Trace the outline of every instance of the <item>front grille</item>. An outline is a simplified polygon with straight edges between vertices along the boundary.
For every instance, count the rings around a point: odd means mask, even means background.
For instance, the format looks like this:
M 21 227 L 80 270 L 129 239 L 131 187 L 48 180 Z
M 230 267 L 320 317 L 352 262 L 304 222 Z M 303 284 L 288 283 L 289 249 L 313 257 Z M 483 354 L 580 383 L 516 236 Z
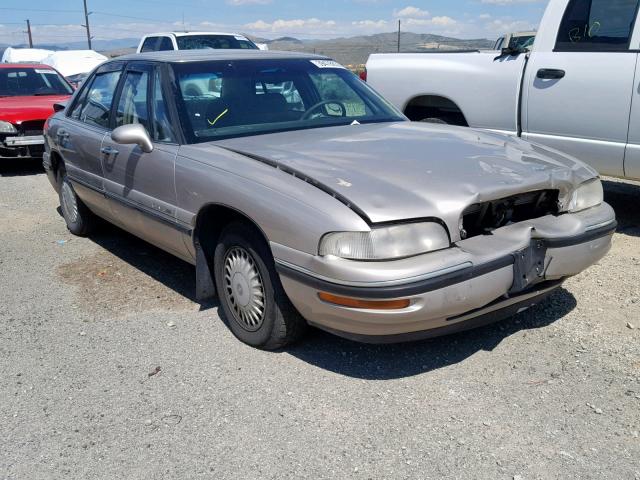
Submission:
M 542 190 L 517 195 L 470 206 L 463 212 L 461 235 L 463 239 L 477 236 L 490 234 L 493 230 L 506 226 L 510 224 L 543 217 L 551 214 L 556 216 L 559 212 L 559 190 Z
M 23 135 L 28 136 L 42 135 L 44 127 L 45 120 L 35 120 L 31 121 L 26 121 L 21 123 L 18 127 L 19 133 Z

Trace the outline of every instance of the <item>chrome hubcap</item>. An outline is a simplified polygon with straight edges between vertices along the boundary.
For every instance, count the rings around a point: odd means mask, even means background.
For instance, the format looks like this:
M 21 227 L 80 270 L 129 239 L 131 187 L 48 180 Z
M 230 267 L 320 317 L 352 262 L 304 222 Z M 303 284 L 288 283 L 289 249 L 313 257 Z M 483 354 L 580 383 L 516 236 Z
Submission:
M 62 207 L 64 215 L 71 223 L 75 223 L 78 218 L 78 208 L 76 198 L 71 186 L 65 181 L 62 185 Z
M 265 299 L 263 281 L 255 262 L 249 253 L 241 247 L 234 247 L 226 253 L 224 265 L 225 292 L 235 319 L 243 328 L 249 331 L 255 331 L 259 329 L 264 321 L 265 309 Z

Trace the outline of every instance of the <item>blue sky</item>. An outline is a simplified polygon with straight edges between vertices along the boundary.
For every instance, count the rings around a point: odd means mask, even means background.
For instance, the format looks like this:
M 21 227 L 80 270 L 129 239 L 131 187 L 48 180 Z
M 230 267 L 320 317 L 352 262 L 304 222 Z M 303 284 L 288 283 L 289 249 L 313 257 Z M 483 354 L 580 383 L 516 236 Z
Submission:
M 404 30 L 422 33 L 433 33 L 466 38 L 484 37 L 495 38 L 505 31 L 527 30 L 538 25 L 548 0 L 321 0 L 309 1 L 297 0 L 118 0 L 88 0 L 89 8 L 93 13 L 90 18 L 94 37 L 99 39 L 134 38 L 153 31 L 182 29 L 183 21 L 189 30 L 209 30 L 238 31 L 270 38 L 287 35 L 305 38 L 328 38 L 395 31 L 398 19 L 403 20 Z M 84 37 L 82 6 L 82 0 L 1 0 L 0 5 L 0 43 L 24 43 L 25 18 L 32 20 L 35 42 L 53 42 L 80 41 Z

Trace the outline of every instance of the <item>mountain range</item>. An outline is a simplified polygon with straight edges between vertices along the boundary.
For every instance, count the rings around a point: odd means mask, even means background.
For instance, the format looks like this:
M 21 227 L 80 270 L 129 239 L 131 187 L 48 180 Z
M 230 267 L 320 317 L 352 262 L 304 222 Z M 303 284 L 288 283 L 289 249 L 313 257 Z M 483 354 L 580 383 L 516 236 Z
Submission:
M 370 54 L 396 52 L 398 47 L 398 41 L 397 32 L 391 32 L 371 35 L 338 38 L 327 40 L 304 40 L 292 37 L 284 37 L 273 39 L 269 39 L 250 36 L 255 42 L 268 44 L 270 50 L 299 51 L 309 53 L 315 53 L 328 56 L 345 65 L 355 66 L 364 64 Z M 402 32 L 400 40 L 400 52 L 417 52 L 463 50 L 470 49 L 491 49 L 494 42 L 486 39 L 460 39 L 430 34 L 420 34 L 408 32 Z M 116 56 L 133 52 L 140 41 L 136 37 L 110 40 L 93 40 L 93 49 L 110 56 Z M 37 48 L 44 48 L 60 50 L 87 49 L 86 42 L 64 42 L 51 45 L 36 45 Z M 7 46 L 0 44 L 0 55 Z M 26 45 L 15 45 L 24 49 Z

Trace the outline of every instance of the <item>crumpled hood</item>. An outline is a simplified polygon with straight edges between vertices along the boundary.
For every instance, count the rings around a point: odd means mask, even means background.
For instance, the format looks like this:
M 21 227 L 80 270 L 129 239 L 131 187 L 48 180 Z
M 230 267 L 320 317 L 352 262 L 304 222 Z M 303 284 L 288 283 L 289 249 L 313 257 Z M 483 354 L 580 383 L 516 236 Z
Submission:
M 54 113 L 53 108 L 54 103 L 67 101 L 70 97 L 69 95 L 49 95 L 45 96 L 19 96 L 0 98 L 0 120 L 10 122 L 15 124 L 19 124 L 25 121 L 38 120 L 45 120 Z
M 561 198 L 566 198 L 577 185 L 598 175 L 591 167 L 559 153 L 515 138 L 464 128 L 405 122 L 325 128 L 247 137 L 221 141 L 214 144 L 239 152 L 259 157 L 302 173 L 334 190 L 363 211 L 372 223 L 431 217 L 441 218 L 455 233 L 462 212 L 471 204 L 503 198 L 523 192 L 547 189 L 559 189 Z

